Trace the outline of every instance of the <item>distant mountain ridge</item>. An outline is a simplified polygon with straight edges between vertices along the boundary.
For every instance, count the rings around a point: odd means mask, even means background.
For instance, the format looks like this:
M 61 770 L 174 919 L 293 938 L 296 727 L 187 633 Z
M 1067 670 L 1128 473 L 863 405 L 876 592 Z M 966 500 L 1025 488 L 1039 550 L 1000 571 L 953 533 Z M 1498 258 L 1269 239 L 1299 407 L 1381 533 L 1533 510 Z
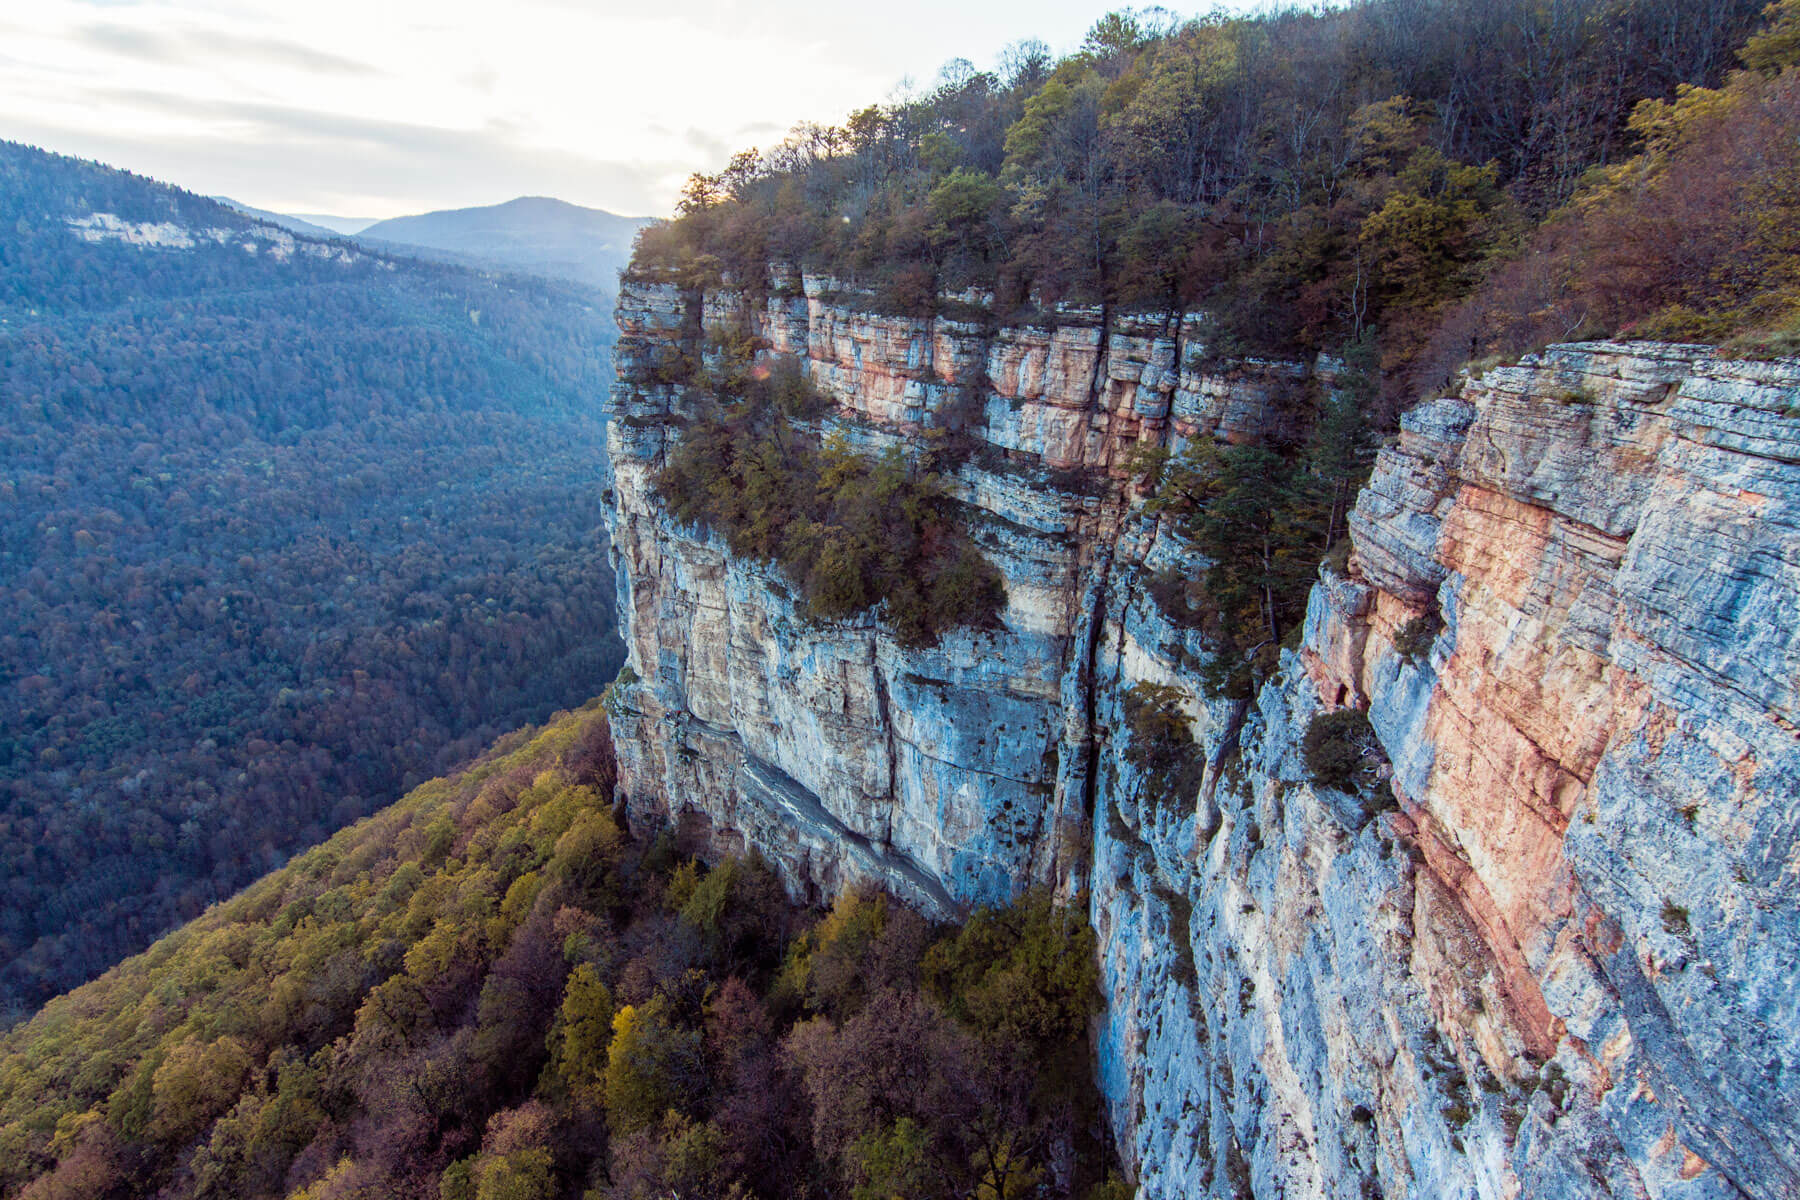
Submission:
M 225 196 L 215 196 L 210 198 L 223 206 L 242 214 L 304 236 L 325 239 L 340 239 L 349 236 L 342 232 L 303 218 L 254 207 Z
M 630 257 L 635 235 L 652 218 L 626 217 L 548 197 L 522 197 L 496 205 L 444 210 L 380 220 L 312 214 L 287 214 L 259 208 L 220 195 L 211 199 L 237 213 L 305 237 L 354 241 L 378 252 L 416 258 L 477 270 L 516 272 L 615 292 L 618 274 Z
M 298 213 L 296 214 L 283 214 L 289 219 L 329 230 L 340 236 L 353 236 L 376 222 L 379 218 L 367 217 L 349 217 L 331 214 Z
M 609 292 L 616 290 L 618 272 L 629 259 L 636 232 L 650 222 L 651 218 L 627 217 L 547 197 L 522 197 L 496 205 L 438 211 L 375 222 L 355 235 L 356 240 L 371 247 L 398 253 L 433 251 L 451 261 L 467 265 L 489 265 L 599 287 Z

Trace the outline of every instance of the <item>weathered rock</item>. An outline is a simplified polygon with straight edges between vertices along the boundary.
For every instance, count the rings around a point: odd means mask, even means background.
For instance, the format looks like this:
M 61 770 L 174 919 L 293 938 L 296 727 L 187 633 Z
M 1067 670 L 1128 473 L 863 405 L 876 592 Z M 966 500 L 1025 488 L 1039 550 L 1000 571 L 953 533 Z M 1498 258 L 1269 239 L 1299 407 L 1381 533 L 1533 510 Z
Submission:
M 1352 563 L 1314 587 L 1301 643 L 1247 711 L 1201 697 L 1193 669 L 1209 652 L 1199 633 L 1174 626 L 1147 594 L 1152 574 L 1203 568 L 1146 513 L 1126 467 L 1135 448 L 1202 436 L 1245 438 L 1281 419 L 1312 367 L 1208 361 L 1197 318 L 1062 312 L 1053 328 L 875 316 L 835 281 L 809 278 L 759 303 L 627 284 L 611 427 L 615 546 L 634 683 L 615 690 L 622 781 L 636 815 L 679 822 L 699 846 L 760 848 L 802 895 L 874 879 L 937 911 L 1004 896 L 1034 882 L 1085 895 L 1099 938 L 1108 1006 L 1099 1024 L 1100 1078 L 1121 1149 L 1146 1197 L 1800 1196 L 1800 714 L 1800 364 L 1722 361 L 1695 347 L 1609 343 L 1558 347 L 1409 412 L 1356 506 Z M 973 394 L 983 448 L 953 483 L 1010 594 L 1001 631 L 953 634 L 928 651 L 900 647 L 874 618 L 822 626 L 804 619 L 780 574 L 667 517 L 651 485 L 686 401 L 678 387 L 631 382 L 657 346 L 723 320 L 746 320 L 780 353 L 798 353 L 840 406 L 828 423 L 861 447 L 916 446 L 942 405 Z M 1211 768 L 1198 795 L 1163 795 L 1125 756 L 1124 695 L 1143 680 L 1180 687 Z M 1366 708 L 1392 774 L 1376 795 L 1350 796 L 1310 783 L 1299 750 L 1313 714 L 1344 703 Z

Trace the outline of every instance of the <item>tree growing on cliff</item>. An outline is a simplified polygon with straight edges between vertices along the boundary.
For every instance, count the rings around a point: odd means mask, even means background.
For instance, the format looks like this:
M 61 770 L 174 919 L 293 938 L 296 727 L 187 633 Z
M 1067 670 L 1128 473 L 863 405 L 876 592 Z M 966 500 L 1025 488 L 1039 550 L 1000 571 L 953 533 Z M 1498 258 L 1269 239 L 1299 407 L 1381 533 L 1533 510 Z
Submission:
M 778 563 L 797 586 L 808 614 L 819 620 L 843 620 L 877 607 L 903 645 L 929 646 L 954 627 L 992 627 L 1007 601 L 1002 577 L 957 521 L 957 508 L 925 459 L 908 459 L 895 448 L 877 458 L 861 453 L 839 435 L 827 440 L 791 421 L 772 393 L 752 389 L 743 397 L 689 423 L 655 484 L 672 515 L 721 532 L 734 552 Z
M 1124 752 L 1127 761 L 1144 773 L 1148 794 L 1145 798 L 1154 803 L 1172 802 L 1177 805 L 1190 801 L 1200 785 L 1204 772 L 1204 758 L 1191 733 L 1191 722 L 1185 707 L 1190 695 L 1179 688 L 1144 681 L 1133 686 L 1123 699 L 1125 723 L 1130 736 Z
M 1256 445 L 1224 446 L 1199 437 L 1165 467 L 1155 507 L 1171 519 L 1177 531 L 1209 564 L 1194 586 L 1186 588 L 1186 609 L 1209 634 L 1214 653 L 1201 670 L 1202 683 L 1213 696 L 1242 699 L 1269 669 L 1286 634 L 1298 625 L 1320 550 L 1318 533 L 1307 521 L 1313 481 L 1273 449 Z

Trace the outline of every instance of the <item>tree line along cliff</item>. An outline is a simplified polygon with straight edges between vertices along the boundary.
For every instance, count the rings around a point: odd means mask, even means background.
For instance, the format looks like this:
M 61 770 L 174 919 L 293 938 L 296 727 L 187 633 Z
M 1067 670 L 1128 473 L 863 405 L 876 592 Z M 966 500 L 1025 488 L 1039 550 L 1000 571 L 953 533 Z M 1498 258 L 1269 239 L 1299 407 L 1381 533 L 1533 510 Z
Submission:
M 992 292 L 1004 320 L 1065 300 L 1140 309 L 1205 307 L 1215 324 L 1208 346 L 1218 355 L 1332 351 L 1373 336 L 1388 406 L 1443 382 L 1468 359 L 1621 330 L 1699 340 L 1778 333 L 1793 324 L 1793 287 L 1778 266 L 1792 257 L 1793 97 L 1794 5 L 1743 1 L 1517 4 L 1499 0 L 1367 0 L 1338 9 L 1175 21 L 1117 13 L 1096 24 L 1079 51 L 1058 61 L 1034 42 L 1013 46 L 995 73 L 952 62 L 929 90 L 855 113 L 840 127 L 802 126 L 776 148 L 740 153 L 723 172 L 690 180 L 678 221 L 643 233 L 632 270 L 647 277 L 765 287 L 772 261 L 868 287 L 887 312 L 951 314 L 966 289 Z

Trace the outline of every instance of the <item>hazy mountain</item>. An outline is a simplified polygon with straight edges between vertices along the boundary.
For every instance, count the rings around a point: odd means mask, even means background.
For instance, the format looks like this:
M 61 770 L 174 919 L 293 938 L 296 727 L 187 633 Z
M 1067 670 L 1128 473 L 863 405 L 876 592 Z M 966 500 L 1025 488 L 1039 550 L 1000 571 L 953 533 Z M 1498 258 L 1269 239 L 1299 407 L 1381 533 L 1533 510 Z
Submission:
M 338 239 L 347 236 L 346 232 L 331 228 L 307 219 L 257 208 L 224 196 L 216 196 L 211 199 L 243 214 L 305 236 L 326 239 Z
M 626 217 L 545 197 L 523 197 L 497 205 L 434 212 L 376 222 L 357 233 L 358 240 L 371 246 L 405 252 L 408 247 L 438 252 L 450 260 L 471 265 L 489 265 L 611 289 L 615 288 L 618 271 L 630 257 L 633 238 L 648 218 Z
M 379 218 L 367 217 L 350 217 L 327 214 L 302 213 L 290 215 L 289 219 L 308 223 L 331 231 L 335 234 L 347 236 L 357 234 L 371 225 L 376 223 Z

